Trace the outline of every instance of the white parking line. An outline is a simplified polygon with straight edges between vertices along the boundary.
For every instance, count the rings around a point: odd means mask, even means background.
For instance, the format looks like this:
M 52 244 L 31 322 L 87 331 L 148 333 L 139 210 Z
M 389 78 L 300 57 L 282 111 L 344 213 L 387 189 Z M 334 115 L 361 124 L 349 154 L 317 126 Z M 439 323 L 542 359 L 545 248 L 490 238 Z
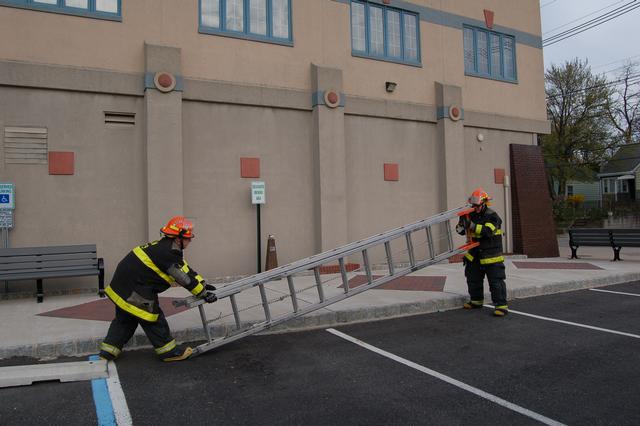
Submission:
M 514 310 L 509 309 L 509 314 L 510 313 L 526 316 L 533 318 L 554 322 L 570 325 L 578 327 L 590 329 L 629 337 L 636 338 L 640 339 L 640 335 L 629 333 L 598 327 L 577 323 L 558 319 L 536 315 Z M 482 305 L 493 309 L 495 307 L 491 305 Z
M 353 343 L 378 354 L 446 382 L 452 385 L 486 399 L 497 404 L 548 425 L 562 425 L 564 424 L 517 405 L 486 392 L 471 386 L 445 375 L 388 352 L 331 328 L 327 329 L 327 331 L 337 336 Z
M 115 363 L 109 360 L 108 365 L 109 377 L 106 379 L 109 392 L 116 421 L 118 426 L 127 426 L 132 425 L 132 420 L 126 399 L 121 385 L 119 379 L 119 377 Z
M 624 292 L 610 291 L 610 290 L 594 289 L 592 288 L 588 290 L 599 292 L 609 293 L 622 295 L 626 295 L 631 296 L 640 297 L 640 294 L 628 293 Z

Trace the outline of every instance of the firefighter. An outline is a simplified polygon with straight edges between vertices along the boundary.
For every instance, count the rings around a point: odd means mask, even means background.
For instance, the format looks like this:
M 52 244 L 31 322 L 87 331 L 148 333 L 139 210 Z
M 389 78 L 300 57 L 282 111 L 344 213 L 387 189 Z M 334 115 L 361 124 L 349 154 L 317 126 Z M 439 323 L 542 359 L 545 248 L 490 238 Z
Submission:
M 461 235 L 467 234 L 475 242 L 479 242 L 479 246 L 470 249 L 463 258 L 470 300 L 462 305 L 466 309 L 481 308 L 484 302 L 484 294 L 483 285 L 485 274 L 487 277 L 494 307 L 493 316 L 502 317 L 508 314 L 508 307 L 506 298 L 505 271 L 502 243 L 501 219 L 497 213 L 488 207 L 491 197 L 481 188 L 476 188 L 468 199 L 474 211 L 465 216 L 461 216 L 455 230 Z
M 121 260 L 117 267 L 110 285 L 106 288 L 105 293 L 115 305 L 115 317 L 110 326 L 106 337 L 100 345 L 100 357 L 111 361 L 121 354 L 123 346 L 130 340 L 139 324 L 154 347 L 157 355 L 164 361 L 178 361 L 186 359 L 193 353 L 192 348 L 179 349 L 171 335 L 168 323 L 159 305 L 158 294 L 168 289 L 173 283 L 177 283 L 195 295 L 210 303 L 217 300 L 214 292 L 215 287 L 206 283 L 200 275 L 189 266 L 183 256 L 183 252 L 188 246 L 194 236 L 192 222 L 181 216 L 175 216 L 160 230 L 163 237 L 159 240 L 136 247 Z

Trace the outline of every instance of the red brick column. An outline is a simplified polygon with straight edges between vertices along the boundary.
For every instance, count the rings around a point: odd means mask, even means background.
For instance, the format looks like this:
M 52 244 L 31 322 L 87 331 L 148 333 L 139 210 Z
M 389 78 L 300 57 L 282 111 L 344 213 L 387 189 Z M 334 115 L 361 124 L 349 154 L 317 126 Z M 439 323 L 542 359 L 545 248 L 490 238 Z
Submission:
M 552 211 L 552 202 L 548 187 L 541 148 L 537 146 L 511 144 L 510 149 L 512 205 L 513 242 L 514 252 L 528 255 L 530 257 L 558 257 L 559 253 Z

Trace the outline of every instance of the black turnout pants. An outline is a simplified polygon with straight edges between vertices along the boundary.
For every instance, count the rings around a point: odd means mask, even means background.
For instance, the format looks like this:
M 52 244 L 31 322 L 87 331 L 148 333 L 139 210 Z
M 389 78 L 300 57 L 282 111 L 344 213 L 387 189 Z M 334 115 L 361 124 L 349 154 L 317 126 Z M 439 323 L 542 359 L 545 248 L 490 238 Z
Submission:
M 486 265 L 482 265 L 476 260 L 472 262 L 466 261 L 465 271 L 470 299 L 474 301 L 484 300 L 484 293 L 483 284 L 485 275 L 487 276 L 493 304 L 496 306 L 507 305 L 506 294 L 506 287 L 505 280 L 506 276 L 504 263 L 500 262 Z
M 159 316 L 157 322 L 148 322 L 130 314 L 117 306 L 115 308 L 115 318 L 111 323 L 106 337 L 103 342 L 121 349 L 131 339 L 138 325 L 142 327 L 147 337 L 155 348 L 159 348 L 164 346 L 173 340 L 168 323 L 161 309 L 159 311 Z

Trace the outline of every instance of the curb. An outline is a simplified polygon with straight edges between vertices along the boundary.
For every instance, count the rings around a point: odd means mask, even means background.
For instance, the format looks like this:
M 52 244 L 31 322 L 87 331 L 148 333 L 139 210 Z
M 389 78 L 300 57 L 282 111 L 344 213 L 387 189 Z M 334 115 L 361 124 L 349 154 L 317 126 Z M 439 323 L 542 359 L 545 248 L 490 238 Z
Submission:
M 332 312 L 329 308 L 297 318 L 258 334 L 272 334 L 312 330 L 326 327 L 389 319 L 458 309 L 468 296 L 448 293 L 442 293 L 441 297 L 426 301 L 411 303 L 401 303 L 362 309 L 352 309 Z M 49 360 L 61 357 L 78 357 L 97 353 L 102 337 L 97 338 L 83 339 L 0 348 L 0 359 L 15 357 L 24 357 Z M 509 300 L 560 293 L 640 280 L 640 273 L 625 273 L 604 277 L 582 280 L 571 280 L 550 284 L 534 285 L 522 288 L 508 289 Z M 201 326 L 180 330 L 173 331 L 174 338 L 180 343 L 206 340 Z M 125 348 L 129 350 L 152 347 L 144 334 L 135 334 Z M 234 329 L 233 324 L 215 326 L 210 329 L 212 336 L 222 336 Z

